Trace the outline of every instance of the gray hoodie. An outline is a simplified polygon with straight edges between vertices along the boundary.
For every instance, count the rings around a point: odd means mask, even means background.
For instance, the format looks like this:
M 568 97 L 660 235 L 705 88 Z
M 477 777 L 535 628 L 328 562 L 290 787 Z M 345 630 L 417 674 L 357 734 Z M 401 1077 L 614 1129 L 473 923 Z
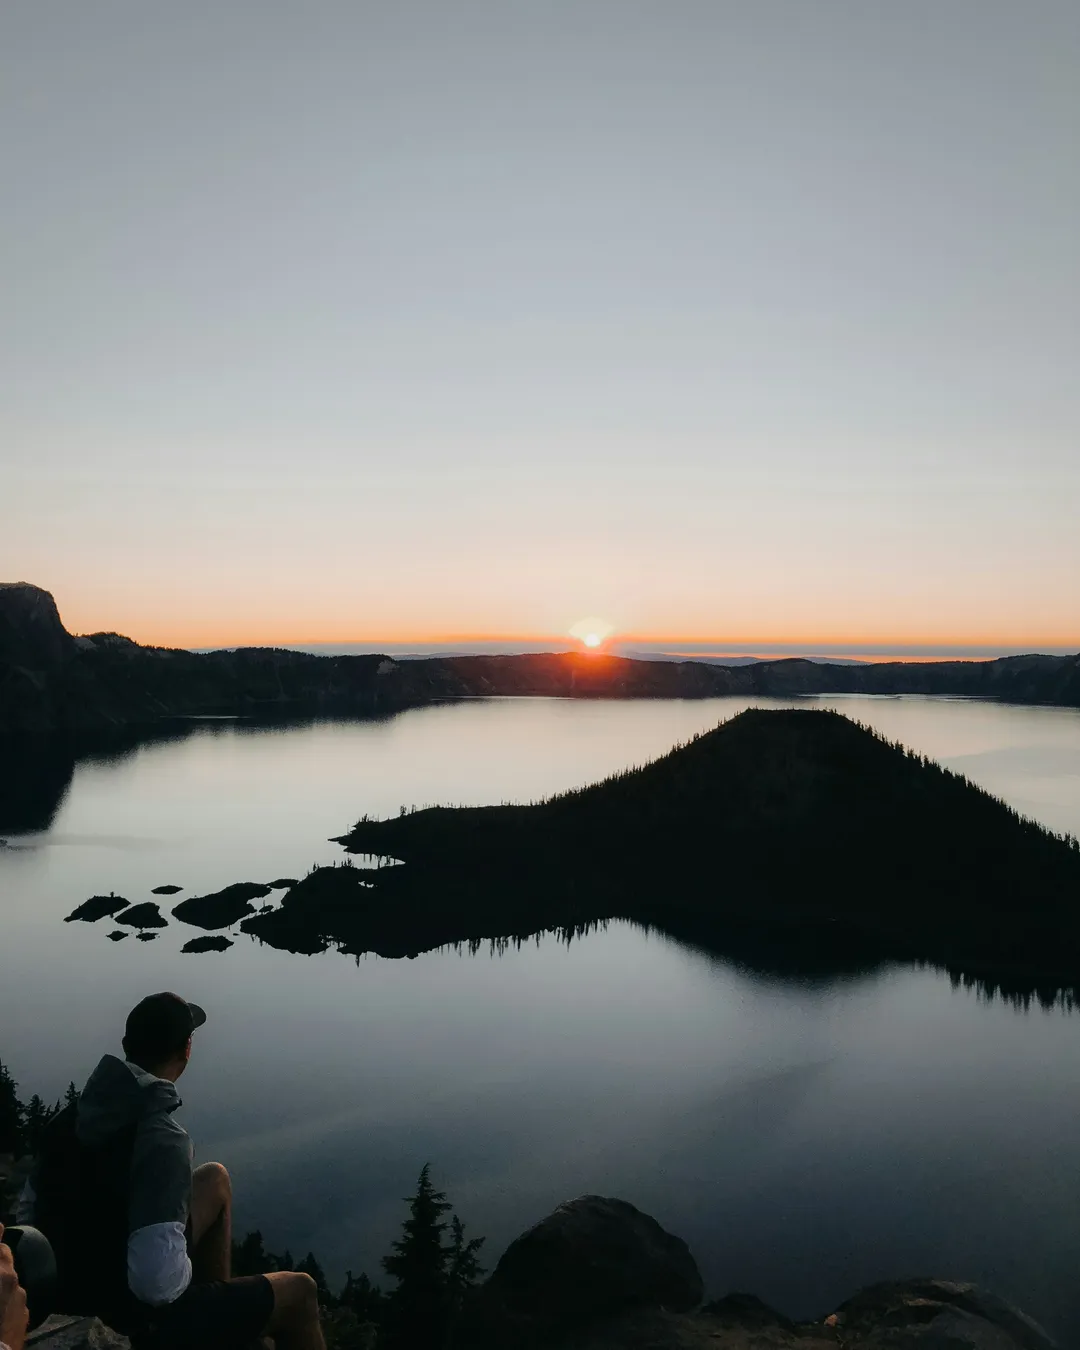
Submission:
M 111 1055 L 104 1055 L 81 1092 L 77 1109 L 76 1134 L 81 1143 L 97 1146 L 122 1129 L 136 1123 L 128 1193 L 128 1285 L 137 1300 L 157 1306 L 174 1301 L 190 1284 L 191 1270 L 185 1232 L 190 1214 L 193 1148 L 188 1134 L 172 1115 L 182 1103 L 174 1083 L 154 1076 L 136 1065 Z M 32 1223 L 34 1195 L 32 1179 L 20 1202 L 19 1218 Z

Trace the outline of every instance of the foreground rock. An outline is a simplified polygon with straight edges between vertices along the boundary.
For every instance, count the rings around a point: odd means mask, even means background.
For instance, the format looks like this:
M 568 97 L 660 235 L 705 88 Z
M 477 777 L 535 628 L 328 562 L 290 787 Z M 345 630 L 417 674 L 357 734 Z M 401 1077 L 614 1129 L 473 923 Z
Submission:
M 510 1318 L 539 1318 L 552 1326 L 567 1326 L 635 1307 L 659 1307 L 678 1312 L 694 1308 L 703 1298 L 701 1275 L 686 1243 L 666 1232 L 656 1220 L 623 1200 L 587 1195 L 562 1205 L 509 1246 L 486 1285 L 485 1296 L 500 1305 Z
M 1045 1332 L 1019 1310 L 972 1285 L 924 1279 L 878 1284 L 865 1289 L 819 1321 L 796 1324 L 749 1294 L 733 1294 L 700 1308 L 702 1280 L 687 1245 L 626 1201 L 586 1195 L 566 1203 L 512 1243 L 477 1296 L 465 1326 L 460 1327 L 453 1343 L 469 1350 L 845 1350 L 1057 1350 Z M 128 1350 L 129 1342 L 94 1319 L 53 1316 L 26 1341 L 33 1350 Z M 353 1341 L 334 1343 L 355 1350 Z
M 994 1350 L 1053 1350 L 1054 1344 L 1038 1324 L 1003 1300 L 971 1284 L 926 1279 L 883 1283 L 866 1288 L 840 1307 L 835 1314 L 836 1331 L 843 1345 L 869 1350 Z
M 72 1317 L 53 1315 L 27 1337 L 26 1346 L 42 1350 L 130 1350 L 130 1340 L 105 1326 L 98 1318 Z
M 261 883 L 241 882 L 226 887 L 220 891 L 203 896 L 191 897 L 175 906 L 172 912 L 175 917 L 186 923 L 207 929 L 216 929 L 230 926 L 255 912 L 250 900 L 263 898 L 270 893 L 271 887 Z

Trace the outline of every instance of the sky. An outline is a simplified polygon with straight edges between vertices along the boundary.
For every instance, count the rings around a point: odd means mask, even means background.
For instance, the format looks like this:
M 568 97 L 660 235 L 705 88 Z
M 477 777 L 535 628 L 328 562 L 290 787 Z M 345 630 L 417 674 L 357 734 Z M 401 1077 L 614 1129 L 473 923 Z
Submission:
M 561 638 L 590 617 L 625 647 L 921 653 L 1080 649 L 1080 7 L 1072 0 L 674 0 L 185 1 L 35 0 L 0 6 L 0 578 L 45 585 L 72 631 L 115 630 L 166 645 L 520 642 Z

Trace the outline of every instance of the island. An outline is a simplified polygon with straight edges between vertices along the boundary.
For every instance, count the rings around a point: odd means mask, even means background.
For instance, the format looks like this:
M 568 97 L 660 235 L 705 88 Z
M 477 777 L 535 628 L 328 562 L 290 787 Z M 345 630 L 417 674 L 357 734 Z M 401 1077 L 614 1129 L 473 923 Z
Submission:
M 624 919 L 756 964 L 834 969 L 890 960 L 935 962 L 964 976 L 1031 986 L 1080 987 L 1080 847 L 1075 839 L 1052 834 L 961 777 L 835 712 L 750 709 L 646 766 L 534 805 L 425 809 L 385 820 L 361 819 L 340 841 L 351 856 L 338 865 L 315 869 L 285 893 L 280 907 L 244 919 L 242 929 L 273 945 L 302 953 L 327 949 L 406 956 L 451 943 L 525 937 L 544 930 L 582 931 L 604 920 Z

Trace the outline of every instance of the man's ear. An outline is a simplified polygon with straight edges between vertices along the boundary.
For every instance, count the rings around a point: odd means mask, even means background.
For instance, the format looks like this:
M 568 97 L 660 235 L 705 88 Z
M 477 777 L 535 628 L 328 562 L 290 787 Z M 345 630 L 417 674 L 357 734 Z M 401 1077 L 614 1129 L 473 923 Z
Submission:
M 186 1043 L 184 1057 L 186 1062 L 190 1060 L 192 1048 L 192 1038 L 189 1036 Z

